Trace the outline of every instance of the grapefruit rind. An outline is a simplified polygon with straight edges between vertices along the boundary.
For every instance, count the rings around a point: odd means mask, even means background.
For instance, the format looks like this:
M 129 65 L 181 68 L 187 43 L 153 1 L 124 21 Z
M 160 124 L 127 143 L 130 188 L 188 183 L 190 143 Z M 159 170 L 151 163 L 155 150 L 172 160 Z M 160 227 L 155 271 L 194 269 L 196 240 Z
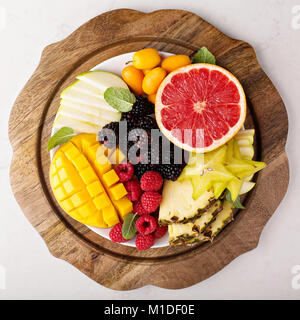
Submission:
M 162 133 L 173 143 L 177 146 L 185 150 L 199 153 L 203 153 L 211 151 L 223 145 L 233 137 L 242 127 L 245 121 L 246 115 L 246 97 L 242 86 L 236 77 L 231 73 L 227 70 L 219 66 L 210 64 L 202 63 L 197 63 L 199 64 L 194 64 L 180 68 L 172 72 L 164 79 L 159 88 L 156 96 L 155 107 L 155 115 L 157 123 Z M 224 74 L 229 80 L 234 82 L 240 96 L 240 101 L 236 104 L 240 105 L 240 116 L 238 122 L 232 127 L 229 130 L 221 139 L 215 140 L 214 139 L 213 143 L 206 147 L 197 147 L 195 148 L 188 144 L 182 142 L 172 135 L 172 132 L 165 128 L 165 127 L 162 123 L 162 119 L 161 112 L 163 108 L 168 107 L 161 102 L 162 94 L 166 86 L 176 74 L 182 73 L 186 73 L 194 69 L 199 69 L 201 68 L 207 68 L 209 71 L 216 70 Z

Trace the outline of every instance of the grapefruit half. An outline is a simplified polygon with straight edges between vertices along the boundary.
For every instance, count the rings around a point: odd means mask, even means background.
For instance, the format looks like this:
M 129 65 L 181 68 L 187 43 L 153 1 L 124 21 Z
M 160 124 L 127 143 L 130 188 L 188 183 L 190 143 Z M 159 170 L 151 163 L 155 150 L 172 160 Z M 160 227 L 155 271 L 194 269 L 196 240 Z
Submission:
M 219 66 L 208 64 L 195 64 L 183 67 L 172 72 L 166 77 L 160 86 L 156 96 L 155 111 L 156 119 L 160 129 L 165 136 L 177 146 L 188 151 L 203 153 L 213 150 L 224 144 L 234 136 L 240 129 L 245 121 L 246 113 L 246 100 L 244 91 L 239 81 L 230 72 Z

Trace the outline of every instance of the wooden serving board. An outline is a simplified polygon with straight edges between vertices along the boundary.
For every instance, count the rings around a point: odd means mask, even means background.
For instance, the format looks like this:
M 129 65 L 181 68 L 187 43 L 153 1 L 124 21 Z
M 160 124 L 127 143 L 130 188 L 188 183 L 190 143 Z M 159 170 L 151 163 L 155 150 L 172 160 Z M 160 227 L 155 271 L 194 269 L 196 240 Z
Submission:
M 9 134 L 14 153 L 10 171 L 11 183 L 16 199 L 30 222 L 43 238 L 52 254 L 58 258 L 66 260 L 88 276 L 104 286 L 118 290 L 129 290 L 149 284 L 165 288 L 174 289 L 190 286 L 213 275 L 238 256 L 256 247 L 262 230 L 282 199 L 287 189 L 289 178 L 289 169 L 285 149 L 288 127 L 287 114 L 280 95 L 258 64 L 254 50 L 250 45 L 242 41 L 231 39 L 193 13 L 179 10 L 161 10 L 147 14 L 132 10 L 122 9 L 108 12 L 96 17 L 81 27 L 64 40 L 46 47 L 43 52 L 39 66 L 15 102 L 9 122 Z M 248 110 L 246 128 L 256 128 L 256 157 L 269 165 L 257 175 L 257 185 L 245 200 L 247 209 L 239 212 L 235 220 L 218 236 L 214 242 L 190 247 L 166 247 L 140 252 L 134 248 L 115 244 L 103 238 L 68 216 L 58 207 L 50 188 L 48 175 L 50 162 L 46 147 L 51 131 L 53 121 L 59 106 L 59 99 L 61 91 L 75 80 L 75 76 L 90 69 L 101 62 L 114 56 L 148 47 L 177 54 L 192 54 L 202 46 L 206 46 L 216 56 L 217 64 L 231 71 L 242 83 L 248 99 Z

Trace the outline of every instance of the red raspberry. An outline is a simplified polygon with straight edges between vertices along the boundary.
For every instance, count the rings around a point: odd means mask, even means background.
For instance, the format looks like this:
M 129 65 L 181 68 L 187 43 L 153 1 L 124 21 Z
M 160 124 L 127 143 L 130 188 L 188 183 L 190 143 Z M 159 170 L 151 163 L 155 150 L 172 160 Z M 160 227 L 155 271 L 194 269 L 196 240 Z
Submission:
M 115 169 L 116 172 L 120 180 L 120 182 L 126 182 L 132 179 L 134 174 L 134 168 L 132 164 L 130 163 L 126 163 L 122 164 L 119 164 Z
M 134 201 L 133 208 L 133 213 L 137 213 L 140 216 L 144 215 L 148 215 L 149 213 L 144 209 L 140 200 L 139 200 L 135 202 Z
M 150 191 L 146 191 L 142 196 L 141 201 L 144 209 L 149 213 L 155 212 L 156 210 L 159 206 L 161 202 L 161 196 L 158 192 Z
M 136 224 L 136 228 L 139 233 L 143 235 L 147 235 L 150 234 L 156 230 L 157 226 L 157 222 L 155 218 L 149 215 L 145 215 L 138 218 Z
M 109 235 L 110 238 L 113 242 L 118 243 L 127 242 L 128 240 L 124 238 L 123 239 L 122 232 L 122 223 L 118 223 L 110 230 Z
M 153 234 L 156 239 L 159 239 L 163 237 L 166 233 L 168 229 L 168 227 L 166 226 L 160 226 L 158 225 L 154 233 Z
M 154 240 L 155 242 L 154 236 L 150 234 L 148 235 L 146 235 L 138 234 L 136 240 L 136 248 L 141 251 L 146 250 L 150 248 L 154 245 Z
M 144 174 L 140 181 L 142 190 L 147 191 L 159 191 L 161 188 L 163 183 L 163 179 L 159 172 L 153 171 L 149 171 L 145 173 Z
M 139 200 L 142 193 L 142 191 L 138 180 L 132 180 L 125 183 L 125 187 L 128 193 L 127 196 L 130 201 L 135 201 Z

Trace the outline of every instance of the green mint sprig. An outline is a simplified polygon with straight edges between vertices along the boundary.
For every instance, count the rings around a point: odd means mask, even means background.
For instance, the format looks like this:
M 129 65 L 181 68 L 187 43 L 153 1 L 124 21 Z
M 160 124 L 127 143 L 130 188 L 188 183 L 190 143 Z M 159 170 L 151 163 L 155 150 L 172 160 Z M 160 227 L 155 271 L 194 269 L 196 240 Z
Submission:
M 216 60 L 214 55 L 205 47 L 202 47 L 201 49 L 197 51 L 197 53 L 193 56 L 192 61 L 192 63 L 201 63 L 216 64 Z
M 49 151 L 56 147 L 66 143 L 71 140 L 74 135 L 75 137 L 75 133 L 73 129 L 68 127 L 63 127 L 54 134 L 50 139 L 47 146 L 47 151 Z
M 131 213 L 127 215 L 126 216 L 123 223 L 122 230 L 122 234 L 123 238 L 128 240 L 131 239 L 135 236 L 137 232 L 136 228 L 136 224 L 137 218 L 138 220 L 137 214 L 133 214 Z
M 226 200 L 231 203 L 232 203 L 232 204 L 234 208 L 245 209 L 245 207 L 241 204 L 240 200 L 240 196 L 238 196 L 234 202 L 232 200 L 230 191 L 227 188 L 226 190 Z
M 106 89 L 104 93 L 104 98 L 107 103 L 115 109 L 121 112 L 128 112 L 132 110 L 133 105 L 136 101 L 135 95 L 132 93 L 127 89 L 121 88 L 111 87 L 107 89 Z

